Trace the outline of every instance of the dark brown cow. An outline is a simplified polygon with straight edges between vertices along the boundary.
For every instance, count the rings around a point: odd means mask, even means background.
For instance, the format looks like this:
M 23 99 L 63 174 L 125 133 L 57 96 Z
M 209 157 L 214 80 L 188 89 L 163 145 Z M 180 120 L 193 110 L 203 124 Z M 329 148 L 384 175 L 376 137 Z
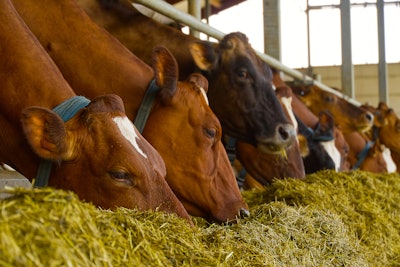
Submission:
M 286 148 L 283 154 L 279 155 L 264 153 L 258 150 L 253 146 L 245 142 L 238 141 L 236 147 L 237 157 L 241 163 L 240 165 L 237 161 L 234 166 L 238 172 L 239 180 L 246 178 L 243 188 L 248 189 L 255 186 L 254 179 L 261 185 L 268 185 L 275 179 L 294 178 L 298 178 L 300 179 L 305 177 L 305 170 L 302 158 L 302 154 L 300 145 L 296 140 L 290 147 Z M 289 93 L 288 88 L 279 88 L 276 93 L 289 120 L 294 124 L 296 123 L 291 107 L 291 99 Z M 241 177 L 241 175 L 246 174 L 247 171 L 249 176 Z M 246 171 L 245 173 L 243 167 Z
M 247 207 L 236 184 L 235 178 L 221 140 L 222 131 L 220 123 L 207 104 L 203 91 L 207 89 L 207 80 L 199 74 L 191 75 L 186 82 L 178 82 L 178 68 L 176 62 L 168 50 L 160 47 L 156 49 L 153 59 L 154 71 L 147 65 L 136 57 L 112 36 L 103 29 L 94 24 L 75 2 L 68 0 L 57 1 L 13 0 L 16 8 L 51 56 L 75 91 L 88 96 L 92 96 L 104 92 L 116 93 L 121 96 L 125 103 L 126 112 L 132 120 L 136 117 L 140 105 L 155 75 L 155 83 L 158 87 L 150 113 L 142 134 L 159 152 L 165 161 L 167 169 L 167 181 L 190 214 L 203 217 L 213 221 L 224 222 L 228 220 L 234 220 L 236 216 L 248 214 Z
M 18 15 L 9 0 L 2 0 L 0 4 L 0 79 L 1 83 L 0 98 L 0 161 L 9 165 L 31 180 L 42 175 L 38 171 L 41 160 L 53 165 L 48 177 L 44 177 L 43 185 L 47 184 L 54 187 L 74 191 L 81 198 L 103 208 L 113 208 L 120 206 L 144 210 L 160 208 L 162 210 L 175 213 L 190 220 L 189 216 L 164 179 L 166 171 L 161 157 L 137 131 L 131 122 L 126 117 L 121 99 L 114 95 L 99 96 L 90 102 L 82 97 L 77 97 L 46 52 Z
M 296 117 L 298 124 L 299 133 L 307 137 L 307 143 L 309 147 L 309 154 L 303 158 L 305 169 L 307 174 L 315 172 L 324 169 L 331 169 L 340 170 L 344 169 L 347 155 L 342 146 L 336 147 L 335 133 L 338 131 L 334 124 L 334 120 L 331 115 L 324 111 L 316 115 L 302 103 L 283 80 L 280 75 L 280 72 L 273 69 L 273 82 L 277 89 L 278 90 L 287 90 L 287 98 L 291 98 L 291 107 Z M 339 139 L 341 136 L 336 134 Z
M 180 67 L 181 77 L 185 77 L 190 73 L 199 68 L 205 72 L 210 84 L 208 94 L 211 107 L 221 122 L 224 133 L 240 141 L 247 142 L 257 147 L 264 152 L 279 154 L 284 149 L 292 144 L 296 136 L 293 126 L 286 119 L 272 88 L 272 74 L 268 65 L 261 61 L 249 44 L 246 36 L 241 33 L 231 33 L 224 37 L 220 43 L 211 43 L 199 40 L 170 27 L 157 22 L 141 14 L 128 3 L 119 1 L 113 1 L 79 0 L 78 2 L 95 22 L 109 31 L 135 54 L 146 62 L 150 62 L 152 46 L 162 45 L 168 48 L 176 58 Z

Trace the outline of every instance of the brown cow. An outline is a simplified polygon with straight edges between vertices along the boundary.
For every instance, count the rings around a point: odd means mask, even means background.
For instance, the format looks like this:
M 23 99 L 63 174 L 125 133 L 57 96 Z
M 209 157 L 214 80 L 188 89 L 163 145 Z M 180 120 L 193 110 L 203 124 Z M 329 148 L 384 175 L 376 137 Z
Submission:
M 352 169 L 359 169 L 379 173 L 388 172 L 387 157 L 387 153 L 381 146 L 380 142 L 374 142 L 364 134 L 370 130 L 374 121 L 374 117 L 372 113 L 351 103 L 345 99 L 323 90 L 314 85 L 310 86 L 301 86 L 291 85 L 293 90 L 307 107 L 315 113 L 327 110 L 334 116 L 335 122 L 343 133 L 349 147 L 348 159 Z
M 388 147 L 391 151 L 395 151 L 400 152 L 400 120 L 396 114 L 393 109 L 389 108 L 386 103 L 380 102 L 377 108 L 375 108 L 369 105 L 363 105 L 362 107 L 374 114 L 374 125 L 372 130 L 370 134 L 371 139 L 379 138 L 381 143 Z
M 327 110 L 333 115 L 336 124 L 340 125 L 342 133 L 345 134 L 350 133 L 354 131 L 365 132 L 371 129 L 373 121 L 373 114 L 351 103 L 345 99 L 338 96 L 332 93 L 325 91 L 314 85 L 308 86 L 299 86 L 291 83 L 287 84 L 291 87 L 293 91 L 310 110 L 315 114 L 317 114 L 322 111 Z
M 149 64 L 151 57 L 151 50 L 154 46 L 163 45 L 171 51 L 177 60 L 181 70 L 180 77 L 186 77 L 190 73 L 199 68 L 205 72 L 210 84 L 208 94 L 211 107 L 221 122 L 224 134 L 253 145 L 265 152 L 278 154 L 293 143 L 296 136 L 296 132 L 285 116 L 272 88 L 272 74 L 269 66 L 259 58 L 251 47 L 246 36 L 241 33 L 231 33 L 224 37 L 220 43 L 209 43 L 184 34 L 176 29 L 162 24 L 143 15 L 126 2 L 101 0 L 78 0 L 78 2 L 95 22 L 106 29 L 115 36 L 136 55 Z
M 103 208 L 114 208 L 118 206 L 142 209 L 158 209 L 176 213 L 180 216 L 190 220 L 189 216 L 164 179 L 166 171 L 165 166 L 160 156 L 138 132 L 126 117 L 121 99 L 114 95 L 99 96 L 90 102 L 82 97 L 77 97 L 44 49 L 22 21 L 9 0 L 2 0 L 0 4 L 0 53 L 2 57 L 0 64 L 0 79 L 2 86 L 0 92 L 0 161 L 9 165 L 31 180 L 36 177 L 41 159 L 53 165 L 48 176 L 48 185 L 58 188 L 74 191 L 81 198 Z
M 155 71 L 136 57 L 112 36 L 103 29 L 94 24 L 85 13 L 74 1 L 68 0 L 57 1 L 13 0 L 14 4 L 27 24 L 36 35 L 60 69 L 67 80 L 76 92 L 89 96 L 97 95 L 101 92 L 115 93 L 121 96 L 125 103 L 126 112 L 133 121 L 146 92 L 154 77 L 158 89 L 146 124 L 142 134 L 158 151 L 164 159 L 167 169 L 167 181 L 190 214 L 221 222 L 234 219 L 238 216 L 248 215 L 248 208 L 241 195 L 236 183 L 235 178 L 221 140 L 221 125 L 207 104 L 203 90 L 207 90 L 207 80 L 201 75 L 191 75 L 186 82 L 178 82 L 178 68 L 175 60 L 167 50 L 160 47 L 156 49 L 153 63 Z
M 400 152 L 400 120 L 392 109 L 387 106 L 386 103 L 380 102 L 377 108 L 371 106 L 367 104 L 360 106 L 364 109 L 369 111 L 374 114 L 374 124 L 371 130 L 366 133 L 369 138 L 374 141 L 379 140 L 380 143 L 385 146 L 384 151 L 384 155 L 388 165 L 388 172 L 393 172 L 400 167 L 399 163 L 396 156 Z M 391 158 L 395 161 L 395 164 L 391 164 Z M 391 155 L 395 155 L 395 158 L 392 158 Z

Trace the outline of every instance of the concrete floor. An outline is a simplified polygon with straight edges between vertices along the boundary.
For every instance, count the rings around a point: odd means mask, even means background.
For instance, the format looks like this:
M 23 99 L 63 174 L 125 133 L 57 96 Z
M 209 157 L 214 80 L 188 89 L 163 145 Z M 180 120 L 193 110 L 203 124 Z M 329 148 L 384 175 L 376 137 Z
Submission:
M 1 191 L 7 186 L 8 187 L 21 187 L 30 188 L 32 187 L 31 182 L 19 173 L 15 171 L 1 169 L 0 172 L 0 199 L 2 199 L 8 196 L 10 195 Z

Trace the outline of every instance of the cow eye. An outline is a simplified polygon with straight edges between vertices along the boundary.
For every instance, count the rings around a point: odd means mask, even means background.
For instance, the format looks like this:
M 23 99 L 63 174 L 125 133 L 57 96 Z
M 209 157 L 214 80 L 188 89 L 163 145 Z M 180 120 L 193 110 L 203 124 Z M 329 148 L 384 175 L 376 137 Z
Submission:
M 247 70 L 243 69 L 239 69 L 237 73 L 237 75 L 241 78 L 248 78 L 249 74 L 248 74 Z
M 217 133 L 216 129 L 212 128 L 204 128 L 204 132 L 207 137 L 214 139 L 216 137 L 216 133 Z
M 109 174 L 113 179 L 119 182 L 126 183 L 128 185 L 133 186 L 134 184 L 133 180 L 131 179 L 131 175 L 126 172 L 122 171 L 110 171 Z
M 324 98 L 326 102 L 333 102 L 334 101 L 334 97 L 329 95 L 326 95 Z

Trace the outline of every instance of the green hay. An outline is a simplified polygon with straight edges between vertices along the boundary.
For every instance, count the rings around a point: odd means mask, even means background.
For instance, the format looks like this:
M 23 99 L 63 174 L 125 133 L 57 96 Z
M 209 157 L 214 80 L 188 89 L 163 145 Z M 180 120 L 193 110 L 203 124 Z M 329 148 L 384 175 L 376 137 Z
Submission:
M 339 216 L 348 229 L 358 238 L 364 254 L 371 266 L 398 266 L 400 261 L 400 175 L 396 174 L 374 174 L 367 172 L 356 171 L 345 173 L 338 173 L 331 171 L 324 171 L 309 175 L 304 181 L 290 179 L 277 181 L 264 192 L 246 192 L 247 200 L 250 205 L 262 202 L 282 201 L 291 206 L 306 206 L 312 209 L 329 211 Z
M 250 206 L 252 216 L 232 225 L 208 224 L 200 218 L 193 218 L 195 225 L 190 227 L 186 221 L 175 216 L 159 212 L 142 212 L 120 208 L 115 211 L 97 209 L 93 205 L 79 201 L 73 193 L 50 189 L 19 189 L 11 190 L 13 197 L 0 202 L 0 266 L 397 266 L 399 261 L 400 227 L 395 222 L 399 222 L 400 182 L 398 175 L 376 175 L 360 172 L 338 173 L 326 171 L 311 175 L 302 181 L 289 179 L 275 182 L 264 191 L 248 191 L 242 193 Z

